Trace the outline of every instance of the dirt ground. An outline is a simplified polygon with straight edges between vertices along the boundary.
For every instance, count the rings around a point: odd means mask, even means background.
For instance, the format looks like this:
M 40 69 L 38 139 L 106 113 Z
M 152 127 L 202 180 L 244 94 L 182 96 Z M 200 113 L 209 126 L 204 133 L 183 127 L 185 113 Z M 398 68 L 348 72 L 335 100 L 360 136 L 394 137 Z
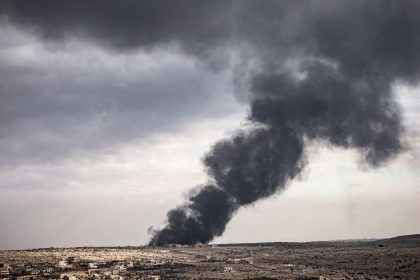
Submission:
M 14 251 L 0 251 L 0 263 L 9 265 L 10 274 L 7 279 L 14 279 L 19 276 L 14 268 L 19 267 L 21 275 L 26 275 L 30 270 L 32 275 L 35 267 L 37 272 L 50 266 L 50 273 L 40 273 L 33 279 L 51 279 L 59 277 L 63 272 L 63 268 L 57 267 L 58 261 L 71 258 L 74 264 L 64 270 L 68 274 L 74 272 L 76 279 L 93 279 L 91 271 L 86 268 L 89 262 L 98 262 L 103 266 L 95 270 L 95 277 L 101 279 L 111 279 L 107 271 L 113 269 L 113 275 L 119 275 L 120 279 L 150 279 L 155 276 L 164 279 L 420 279 L 420 235 L 412 235 L 382 240 L 360 240 L 325 242 L 295 243 L 230 244 L 222 245 L 147 247 L 89 248 L 56 248 Z M 125 269 L 115 272 L 114 265 Z M 129 264 L 128 268 L 123 266 Z

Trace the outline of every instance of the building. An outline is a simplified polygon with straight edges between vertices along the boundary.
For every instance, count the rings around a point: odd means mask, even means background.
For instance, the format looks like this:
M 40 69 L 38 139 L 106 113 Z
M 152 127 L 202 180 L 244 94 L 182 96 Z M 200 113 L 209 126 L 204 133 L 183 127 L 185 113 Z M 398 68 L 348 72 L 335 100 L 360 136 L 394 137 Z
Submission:
M 231 266 L 225 266 L 223 270 L 223 272 L 234 272 L 235 271 L 233 267 Z
M 94 262 L 90 262 L 89 264 L 88 262 L 88 268 L 93 269 L 97 269 L 98 267 L 98 263 Z
M 37 276 L 33 275 L 27 275 L 23 276 L 19 276 L 15 279 L 18 280 L 30 280 L 39 279 Z

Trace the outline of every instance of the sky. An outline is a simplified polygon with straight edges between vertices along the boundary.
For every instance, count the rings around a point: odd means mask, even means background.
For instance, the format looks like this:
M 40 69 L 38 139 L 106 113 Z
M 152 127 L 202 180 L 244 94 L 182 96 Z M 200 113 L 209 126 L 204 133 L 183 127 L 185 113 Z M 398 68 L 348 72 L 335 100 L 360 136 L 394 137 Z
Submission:
M 415 15 L 420 8 L 413 0 L 374 9 L 376 1 L 371 1 L 373 17 L 369 11 L 357 18 L 353 15 L 364 8 L 360 1 L 347 2 L 319 1 L 307 5 L 256 1 L 182 1 L 177 5 L 146 1 L 115 1 L 97 8 L 101 1 L 84 4 L 81 0 L 58 7 L 53 1 L 26 2 L 0 1 L 0 249 L 83 246 L 118 246 L 147 244 L 160 228 L 175 230 L 168 218 L 171 209 L 181 209 L 195 198 L 208 181 L 219 191 L 232 195 L 234 201 L 224 224 L 209 238 L 215 243 L 332 240 L 359 238 L 381 238 L 420 232 L 420 172 L 420 58 L 415 37 L 420 35 L 420 22 Z M 223 162 L 216 144 L 221 139 L 252 139 L 253 132 L 282 130 L 285 117 L 293 124 L 298 142 L 303 142 L 302 170 L 280 178 L 274 189 L 246 201 L 219 178 L 213 160 Z M 318 91 L 327 92 L 334 85 L 334 93 L 319 100 L 339 96 L 332 106 L 350 105 L 346 125 L 306 113 L 317 106 Z M 385 148 L 376 142 L 365 142 L 356 131 L 369 131 L 366 120 L 376 139 L 385 139 Z M 330 122 L 348 131 L 343 139 L 328 130 Z M 286 102 L 298 114 L 276 115 L 285 106 L 280 101 Z M 277 106 L 272 114 L 266 102 L 273 102 Z M 341 101 L 348 93 L 355 97 Z M 360 104 L 368 108 L 357 113 Z M 278 96 L 277 91 L 292 92 Z M 256 141 L 255 148 L 266 143 Z M 240 146 L 234 153 L 244 153 Z M 307 87 L 318 89 L 308 93 Z M 359 104 L 359 95 L 366 100 Z

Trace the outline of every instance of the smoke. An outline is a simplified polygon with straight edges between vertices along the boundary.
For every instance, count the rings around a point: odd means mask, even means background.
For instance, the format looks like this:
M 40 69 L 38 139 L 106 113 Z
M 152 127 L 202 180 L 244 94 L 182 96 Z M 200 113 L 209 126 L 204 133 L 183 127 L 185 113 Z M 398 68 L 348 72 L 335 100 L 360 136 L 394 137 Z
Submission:
M 258 127 L 248 131 L 241 131 L 231 139 L 219 141 L 205 157 L 204 162 L 214 186 L 203 188 L 197 195 L 191 196 L 188 203 L 168 213 L 168 224 L 163 230 L 155 232 L 150 244 L 159 245 L 170 243 L 192 244 L 209 242 L 216 236 L 221 235 L 232 216 L 240 207 L 251 204 L 260 199 L 268 197 L 286 186 L 287 182 L 299 175 L 306 163 L 304 147 L 309 140 L 318 139 L 343 148 L 356 148 L 361 152 L 363 161 L 373 166 L 377 166 L 396 155 L 403 147 L 400 138 L 403 131 L 398 107 L 391 97 L 389 84 L 378 87 L 362 81 L 350 81 L 338 73 L 332 66 L 319 62 L 309 62 L 302 69 L 307 76 L 301 81 L 288 76 L 267 71 L 253 78 L 253 90 L 259 97 L 252 102 L 249 119 Z M 205 202 L 196 198 L 206 197 Z M 214 210 L 221 206 L 221 213 Z M 220 199 L 213 200 L 214 196 Z
M 186 203 L 168 212 L 166 226 L 162 229 L 154 231 L 150 244 L 157 245 L 172 243 L 188 244 L 207 243 L 224 232 L 226 225 L 239 208 L 270 196 L 285 187 L 289 181 L 299 176 L 306 163 L 305 146 L 312 141 L 321 141 L 338 147 L 355 149 L 360 153 L 362 162 L 374 167 L 386 163 L 405 147 L 402 138 L 404 130 L 399 107 L 394 98 L 392 90 L 394 83 L 401 82 L 415 84 L 420 78 L 420 2 L 416 0 L 385 1 L 371 0 L 336 1 L 332 0 L 304 1 L 105 1 L 14 1 L 1 1 L 1 10 L 4 18 L 13 24 L 32 30 L 47 40 L 60 40 L 70 37 L 80 37 L 116 51 L 128 51 L 139 49 L 169 48 L 182 52 L 206 64 L 232 68 L 235 86 L 250 103 L 249 127 L 241 129 L 230 139 L 224 139 L 215 144 L 203 160 L 210 180 L 192 193 Z
M 203 204 L 199 211 L 194 211 L 197 207 L 196 196 L 192 196 L 186 204 L 169 212 L 166 228 L 155 232 L 149 244 L 160 245 L 171 243 L 193 244 L 205 243 L 222 234 L 233 214 L 242 206 L 251 204 L 284 188 L 288 181 L 298 176 L 306 164 L 305 145 L 313 140 L 322 141 L 340 147 L 357 149 L 361 154 L 361 160 L 372 166 L 381 165 L 393 157 L 404 148 L 402 140 L 403 129 L 399 107 L 393 98 L 392 85 L 398 80 L 409 82 L 417 81 L 419 73 L 419 53 L 415 48 L 420 47 L 418 39 L 420 24 L 413 11 L 420 11 L 419 5 L 409 1 L 397 3 L 368 1 L 362 2 L 315 1 L 315 6 L 284 4 L 287 12 L 278 9 L 277 3 L 266 3 L 265 10 L 258 7 L 256 2 L 248 2 L 247 12 L 253 11 L 253 16 L 263 24 L 247 20 L 240 21 L 246 25 L 240 32 L 255 49 L 251 62 L 240 63 L 239 82 L 247 85 L 249 89 L 250 109 L 249 120 L 255 125 L 254 129 L 239 132 L 231 139 L 218 141 L 204 160 L 213 188 L 202 188 L 202 194 L 211 197 L 210 193 L 225 193 L 222 199 L 212 204 Z M 224 223 L 208 223 L 208 219 L 215 217 L 214 206 L 219 205 L 229 206 L 217 217 L 224 219 Z M 246 13 L 239 16 L 250 19 L 250 15 Z M 191 229 L 198 227 L 207 234 Z M 184 220 L 175 219 L 182 213 Z M 195 227 L 189 227 L 192 220 Z

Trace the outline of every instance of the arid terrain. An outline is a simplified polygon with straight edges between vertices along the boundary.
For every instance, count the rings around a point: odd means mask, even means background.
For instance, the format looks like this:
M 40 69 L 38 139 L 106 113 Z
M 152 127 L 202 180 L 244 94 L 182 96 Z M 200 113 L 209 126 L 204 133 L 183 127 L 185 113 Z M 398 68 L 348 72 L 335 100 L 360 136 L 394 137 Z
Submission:
M 174 245 L 162 247 L 68 248 L 58 248 L 0 251 L 1 279 L 420 279 L 420 234 L 381 240 L 361 240 L 294 243 L 227 244 L 220 245 L 184 246 Z

